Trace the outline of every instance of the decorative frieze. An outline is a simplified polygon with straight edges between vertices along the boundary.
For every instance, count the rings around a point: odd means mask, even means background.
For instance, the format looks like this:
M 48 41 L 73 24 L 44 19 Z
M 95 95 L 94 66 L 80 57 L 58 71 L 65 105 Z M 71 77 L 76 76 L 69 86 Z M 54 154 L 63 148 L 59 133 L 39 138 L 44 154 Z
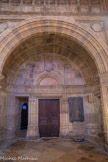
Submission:
M 12 3 L 20 3 L 20 0 L 11 0 Z
M 106 10 L 107 10 L 105 6 L 106 6 L 105 2 L 102 2 L 102 0 L 1 0 L 0 3 L 1 12 L 2 11 L 6 11 L 4 10 L 12 11 L 27 12 L 29 9 L 29 12 L 40 12 L 38 11 L 44 12 L 50 12 L 55 11 L 51 9 L 55 9 L 56 12 L 68 12 L 77 13 L 81 12 L 83 13 L 87 12 L 87 13 L 91 12 L 95 13 L 106 12 Z M 12 10 L 11 10 L 12 6 L 19 6 L 20 4 L 20 11 L 15 8 Z M 9 4 L 7 7 L 6 4 Z M 30 7 L 30 9 L 27 8 Z M 43 11 L 42 10 L 43 7 Z M 59 11 L 58 9 L 59 7 Z
M 8 0 L 1 0 L 1 3 L 8 3 L 10 1 Z
M 29 5 L 33 4 L 32 3 L 32 0 L 23 0 L 23 3 Z

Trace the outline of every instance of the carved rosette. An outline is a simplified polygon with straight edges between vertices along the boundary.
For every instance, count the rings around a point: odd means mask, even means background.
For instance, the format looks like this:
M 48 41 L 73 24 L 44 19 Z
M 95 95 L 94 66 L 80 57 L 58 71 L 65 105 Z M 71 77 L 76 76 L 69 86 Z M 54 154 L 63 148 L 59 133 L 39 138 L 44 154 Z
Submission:
M 92 22 L 90 26 L 91 26 L 91 29 L 95 32 L 100 32 L 104 30 L 104 25 L 102 21 L 96 21 Z

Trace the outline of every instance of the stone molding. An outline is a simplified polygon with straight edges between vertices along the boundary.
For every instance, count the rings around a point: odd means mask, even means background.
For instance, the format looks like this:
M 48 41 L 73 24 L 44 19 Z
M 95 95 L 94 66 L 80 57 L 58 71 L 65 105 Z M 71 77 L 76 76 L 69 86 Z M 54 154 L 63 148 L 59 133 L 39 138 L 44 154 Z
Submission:
M 24 11 L 22 12 L 27 12 L 26 7 L 30 8 L 29 9 L 29 12 L 36 12 L 41 9 L 41 11 L 47 13 L 52 11 L 52 10 L 57 12 L 59 11 L 63 12 L 62 9 L 62 7 L 65 11 L 65 12 L 76 13 L 104 13 L 102 12 L 107 13 L 106 3 L 105 1 L 103 2 L 96 1 L 94 5 L 93 3 L 91 2 L 95 0 L 90 0 L 83 2 L 78 0 L 75 2 L 73 2 L 73 0 L 64 1 L 62 0 L 44 0 L 2 0 L 0 1 L 1 7 L 1 11 L 8 10 L 8 11 L 12 11 L 11 8 L 14 8 L 14 10 L 19 12 Z M 8 7 L 5 6 L 7 5 Z
M 76 23 L 74 19 L 69 20 L 71 19 L 60 17 L 46 16 L 45 18 L 41 17 L 34 19 L 27 20 L 12 28 L 13 29 L 8 29 L 1 34 L 0 41 L 0 59 L 1 61 L 0 68 L 2 71 L 6 60 L 13 50 L 14 49 L 23 41 L 35 34 L 37 34 L 45 32 L 56 33 L 64 35 L 66 35 L 79 42 L 89 53 L 94 60 L 97 66 L 99 73 L 103 73 L 108 70 L 108 48 L 104 42 L 91 30 L 90 29 L 86 29 L 78 24 L 79 23 Z
M 59 75 L 56 75 L 58 74 L 52 71 L 53 72 L 45 72 L 44 70 L 44 72 L 37 76 L 34 81 L 33 85 L 39 85 L 42 80 L 47 77 L 51 77 L 55 79 L 59 84 L 60 85 L 64 85 L 63 81 Z

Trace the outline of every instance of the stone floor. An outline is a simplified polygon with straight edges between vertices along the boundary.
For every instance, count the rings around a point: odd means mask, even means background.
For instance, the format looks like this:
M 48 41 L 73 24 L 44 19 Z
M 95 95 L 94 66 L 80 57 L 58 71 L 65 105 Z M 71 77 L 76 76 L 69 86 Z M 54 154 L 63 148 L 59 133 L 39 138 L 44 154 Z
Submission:
M 10 145 L 8 141 L 7 145 L 2 143 L 2 145 L 0 145 L 0 162 L 5 161 L 9 162 L 13 161 L 18 162 L 30 161 L 45 162 L 108 162 L 108 154 L 102 149 L 96 146 L 90 142 L 81 142 L 83 143 L 74 142 L 70 140 L 65 140 L 57 138 L 49 139 L 43 138 L 45 139 L 40 139 L 36 141 L 28 141 L 20 140 L 14 141 Z

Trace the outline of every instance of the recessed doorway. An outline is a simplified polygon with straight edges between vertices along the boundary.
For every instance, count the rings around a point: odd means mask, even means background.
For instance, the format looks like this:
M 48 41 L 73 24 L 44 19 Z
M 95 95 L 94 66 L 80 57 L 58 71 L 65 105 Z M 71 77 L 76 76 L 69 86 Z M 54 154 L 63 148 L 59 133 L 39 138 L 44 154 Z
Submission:
M 59 99 L 39 99 L 39 131 L 40 137 L 55 137 L 59 136 L 60 119 L 60 112 Z
M 29 107 L 28 105 L 29 97 L 23 96 L 16 96 L 16 109 L 15 109 L 17 116 L 16 114 L 15 121 L 15 136 L 18 138 L 25 138 L 27 133 L 28 121 L 28 111 Z
M 21 130 L 26 129 L 27 129 L 28 123 L 28 105 L 29 104 L 25 103 L 22 105 L 21 112 Z

